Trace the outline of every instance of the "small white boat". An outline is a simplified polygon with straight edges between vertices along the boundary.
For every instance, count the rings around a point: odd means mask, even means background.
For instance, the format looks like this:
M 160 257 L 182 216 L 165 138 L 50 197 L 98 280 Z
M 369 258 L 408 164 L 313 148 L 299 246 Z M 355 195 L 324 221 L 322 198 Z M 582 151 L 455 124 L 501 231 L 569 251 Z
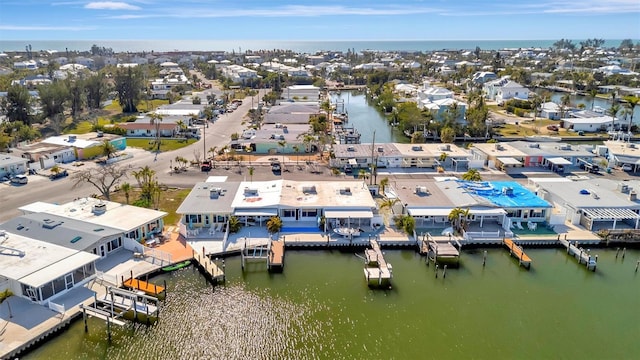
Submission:
M 536 142 L 558 142 L 562 140 L 562 137 L 543 135 L 533 135 L 531 136 L 525 136 L 525 140 L 527 141 Z
M 355 228 L 342 227 L 340 228 L 336 228 L 332 231 L 338 235 L 340 235 L 346 237 L 350 236 L 352 237 L 356 237 L 360 236 L 360 232 L 359 229 Z

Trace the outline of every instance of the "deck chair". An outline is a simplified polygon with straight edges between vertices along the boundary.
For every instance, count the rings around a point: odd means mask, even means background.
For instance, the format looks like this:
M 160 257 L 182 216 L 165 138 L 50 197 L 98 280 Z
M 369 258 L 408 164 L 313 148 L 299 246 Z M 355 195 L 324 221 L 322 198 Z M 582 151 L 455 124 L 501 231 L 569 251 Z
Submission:
M 517 221 L 515 224 L 517 229 L 518 228 L 519 230 L 523 230 L 524 229 L 520 221 Z

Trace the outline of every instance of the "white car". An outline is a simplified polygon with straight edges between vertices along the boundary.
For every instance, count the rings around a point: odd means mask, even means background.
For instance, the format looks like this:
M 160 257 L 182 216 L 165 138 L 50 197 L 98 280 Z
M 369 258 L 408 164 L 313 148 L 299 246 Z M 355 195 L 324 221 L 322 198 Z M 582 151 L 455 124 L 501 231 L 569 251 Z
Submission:
M 632 166 L 628 164 L 624 164 L 622 167 L 622 170 L 625 171 L 631 171 L 633 170 Z

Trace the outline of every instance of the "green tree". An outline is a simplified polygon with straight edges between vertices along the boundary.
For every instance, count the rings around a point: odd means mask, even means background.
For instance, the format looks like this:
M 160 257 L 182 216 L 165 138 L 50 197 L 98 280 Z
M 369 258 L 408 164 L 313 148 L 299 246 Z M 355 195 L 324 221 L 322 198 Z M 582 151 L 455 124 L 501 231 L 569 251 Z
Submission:
M 587 98 L 591 100 L 591 110 L 593 110 L 594 106 L 594 102 L 596 97 L 598 93 L 597 89 L 594 88 L 594 89 L 589 90 L 587 93 Z
M 63 81 L 58 81 L 51 84 L 38 86 L 38 92 L 39 94 L 43 117 L 48 118 L 54 121 L 59 114 L 63 116 L 65 109 L 65 104 L 69 98 L 69 90 Z
M 252 179 L 254 174 L 255 168 L 253 166 L 249 166 L 251 167 L 248 167 L 248 172 L 250 177 L 250 181 L 252 184 Z
M 287 143 L 285 140 L 281 140 L 279 141 L 278 142 L 278 146 L 282 148 L 282 163 L 284 167 L 285 161 L 285 150 Z
M 283 225 L 281 218 L 278 216 L 274 216 L 267 220 L 266 227 L 269 233 L 273 234 L 278 233 L 281 229 Z
M 296 155 L 296 164 L 298 167 L 299 163 L 299 158 L 300 146 L 298 145 L 293 145 L 292 148 L 294 151 Z
M 133 113 L 138 112 L 137 105 L 142 95 L 142 90 L 144 86 L 141 79 L 143 79 L 141 70 L 137 68 L 128 67 L 126 68 L 122 68 L 117 70 L 114 77 L 115 86 L 115 90 L 118 94 L 118 99 L 123 112 L 126 113 Z
M 162 122 L 163 118 L 163 116 L 159 114 L 155 113 L 151 113 L 149 114 L 150 120 L 150 124 L 155 127 L 155 133 L 157 150 L 155 151 L 159 152 L 160 150 L 161 143 L 160 138 L 160 126 Z
M 136 171 L 132 171 L 132 174 L 138 183 L 139 187 L 141 191 L 140 197 L 145 203 L 150 204 L 153 200 L 153 195 L 155 188 L 157 184 L 156 177 L 156 172 L 147 165 L 146 167 L 140 168 Z
M 239 220 L 236 216 L 231 216 L 228 221 L 229 225 L 229 231 L 232 233 L 236 233 L 241 229 L 242 225 Z
M 462 175 L 462 179 L 468 181 L 482 181 L 482 179 L 481 175 L 477 169 L 470 169 Z
M 11 85 L 8 89 L 6 98 L 2 100 L 2 109 L 5 113 L 7 118 L 10 122 L 21 121 L 27 125 L 31 125 L 31 97 L 26 87 L 17 84 L 15 85 Z
M 625 106 L 627 111 L 626 111 L 629 116 L 629 120 L 628 131 L 631 131 L 631 128 L 633 124 L 633 119 L 635 110 L 637 105 L 640 101 L 640 97 L 636 96 L 626 96 L 623 98 L 626 102 Z
M 108 140 L 104 140 L 101 145 L 102 149 L 102 155 L 106 156 L 108 160 L 109 159 L 117 152 L 117 150 L 113 144 Z
M 454 129 L 450 127 L 444 127 L 441 131 L 440 136 L 442 144 L 443 143 L 453 143 L 455 139 L 456 134 Z
M 407 234 L 412 235 L 415 229 L 415 219 L 410 215 L 399 215 L 394 218 L 396 228 L 397 228 L 403 231 Z
M 106 99 L 107 95 L 107 86 L 105 80 L 104 74 L 99 73 L 89 76 L 84 82 L 84 86 L 86 94 L 87 106 L 91 109 L 100 109 L 102 106 L 102 102 Z

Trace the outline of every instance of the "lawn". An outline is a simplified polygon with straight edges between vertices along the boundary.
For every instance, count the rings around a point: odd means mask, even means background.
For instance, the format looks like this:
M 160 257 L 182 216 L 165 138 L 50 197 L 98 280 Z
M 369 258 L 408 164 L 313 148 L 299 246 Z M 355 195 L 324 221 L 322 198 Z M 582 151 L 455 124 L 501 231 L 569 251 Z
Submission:
M 161 139 L 160 151 L 163 152 L 170 151 L 182 148 L 191 144 L 192 144 L 198 140 L 194 139 L 180 140 L 176 139 Z M 153 151 L 156 149 L 155 140 L 154 138 L 127 138 L 127 146 L 130 147 L 141 148 L 149 151 Z
M 92 121 L 82 121 L 75 124 L 71 124 L 64 129 L 62 133 L 69 134 L 85 134 L 91 132 L 93 129 L 93 125 Z M 98 117 L 97 121 L 98 125 L 102 125 L 103 126 L 111 123 L 111 121 L 103 117 Z
M 175 213 L 177 209 L 192 189 L 186 189 L 170 188 L 165 190 L 160 198 L 160 203 L 158 209 L 159 210 L 167 212 L 168 214 L 164 219 L 164 223 L 169 226 L 177 224 L 180 218 L 180 215 Z M 126 203 L 126 198 L 124 193 L 122 190 L 111 193 L 111 201 L 122 203 Z M 139 198 L 140 190 L 134 187 L 130 192 L 130 197 L 129 202 L 132 203 Z
M 137 104 L 137 108 L 139 112 L 145 112 L 153 110 L 160 106 L 169 104 L 169 100 L 154 99 L 149 101 L 148 100 L 149 106 L 147 109 L 147 101 L 145 100 L 141 101 Z M 108 106 L 104 107 L 104 110 L 118 112 L 122 112 L 122 109 L 118 100 L 114 99 Z

